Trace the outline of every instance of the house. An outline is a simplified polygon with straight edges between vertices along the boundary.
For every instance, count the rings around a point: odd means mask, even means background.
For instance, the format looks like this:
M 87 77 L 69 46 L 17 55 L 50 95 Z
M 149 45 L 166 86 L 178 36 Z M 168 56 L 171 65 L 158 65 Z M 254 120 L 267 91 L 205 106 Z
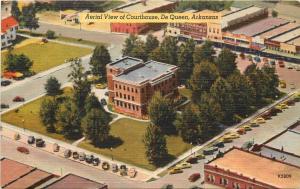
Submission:
M 16 33 L 18 29 L 19 24 L 16 19 L 12 16 L 10 16 L 3 19 L 2 18 L 1 25 L 1 48 L 4 48 L 9 46 L 12 45 L 12 40 L 13 42 L 16 38 Z
M 138 118 L 147 118 L 147 112 L 148 104 L 151 99 L 153 95 L 156 91 L 160 91 L 162 95 L 167 96 L 176 96 L 177 94 L 178 81 L 177 66 L 172 65 L 151 60 L 144 63 L 141 59 L 130 57 L 123 57 L 123 58 L 111 63 L 106 66 L 107 70 L 107 76 L 109 95 L 109 103 L 111 103 L 116 112 L 121 113 Z

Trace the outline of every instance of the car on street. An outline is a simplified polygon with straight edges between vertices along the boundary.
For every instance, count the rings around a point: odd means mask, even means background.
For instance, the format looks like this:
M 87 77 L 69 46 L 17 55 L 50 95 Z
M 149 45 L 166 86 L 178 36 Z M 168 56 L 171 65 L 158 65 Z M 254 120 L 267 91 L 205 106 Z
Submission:
M 109 92 L 105 92 L 104 94 L 105 96 L 109 96 Z
M 296 104 L 294 103 L 296 103 L 294 99 L 290 99 L 286 101 L 285 104 L 287 104 L 288 106 L 292 106 Z
M 283 61 L 279 61 L 278 64 L 280 68 L 284 68 L 285 66 L 284 62 Z
M 224 143 L 229 143 L 233 141 L 232 138 L 225 136 L 223 137 L 222 137 L 220 141 L 222 141 Z
M 230 139 L 235 139 L 240 137 L 239 134 L 230 132 L 230 133 L 225 134 L 225 137 L 232 138 Z
M 188 179 L 190 182 L 194 182 L 198 180 L 200 177 L 200 173 L 195 173 L 191 175 L 190 175 Z
M 275 107 L 282 109 L 280 110 L 286 109 L 289 107 L 284 103 L 282 103 L 278 105 Z
M 213 146 L 220 148 L 223 148 L 224 146 L 224 142 L 220 141 L 217 141 Z
M 72 152 L 70 149 L 66 149 L 64 152 L 64 156 L 65 158 L 69 158 L 71 156 Z
M 35 137 L 33 136 L 28 136 L 27 143 L 30 144 L 34 144 L 35 142 Z
M 272 111 L 277 114 L 276 115 L 278 114 L 276 113 L 282 113 L 283 111 L 280 106 L 276 106 L 272 108 L 271 111 Z
M 14 96 L 13 102 L 24 102 L 25 100 L 23 97 L 17 96 L 15 98 Z
M 24 147 L 17 147 L 17 151 L 21 153 L 28 154 L 30 153 L 28 148 Z
M 246 134 L 246 130 L 245 129 L 241 127 L 242 128 L 238 128 L 237 130 L 237 133 L 240 135 Z
M 251 126 L 247 125 L 243 125 L 245 126 L 241 127 L 245 129 L 245 131 L 251 131 L 252 130 Z
M 91 164 L 93 160 L 94 156 L 92 155 L 86 155 L 85 159 L 86 163 Z
M 110 168 L 110 166 L 108 162 L 103 162 L 102 165 L 102 169 L 105 170 L 109 170 Z
M 198 160 L 205 159 L 205 155 L 201 154 L 203 153 L 197 153 L 199 154 L 195 154 L 197 155 L 195 156 Z
M 7 104 L 1 103 L 1 109 L 5 109 L 9 108 L 9 105 Z
M 250 127 L 259 127 L 259 124 L 254 121 L 251 121 L 249 124 Z
M 100 163 L 100 159 L 98 158 L 94 158 L 92 163 L 94 166 L 98 166 Z
M 265 119 L 261 117 L 259 117 L 255 119 L 255 121 L 257 124 L 261 124 L 266 123 Z
M 182 163 L 181 163 L 177 165 L 176 164 L 176 168 L 185 169 L 187 168 L 191 168 L 192 167 L 190 163 L 184 162 Z
M 84 152 L 80 152 L 79 155 L 79 159 L 80 161 L 84 161 L 86 157 L 86 156 Z
M 78 159 L 79 157 L 79 153 L 76 151 L 75 150 L 72 154 L 73 159 Z
M 100 84 L 96 84 L 95 87 L 97 89 L 105 89 L 107 87 L 106 84 L 104 84 L 98 83 Z
M 293 69 L 294 68 L 292 64 L 287 64 L 287 68 L 289 69 Z
M 196 157 L 190 157 L 185 161 L 188 163 L 192 164 L 196 164 L 198 162 L 198 158 Z
M 216 147 L 209 147 L 211 148 L 204 149 L 203 152 L 204 155 L 211 155 L 216 151 L 219 149 Z
M 136 168 L 130 168 L 128 172 L 128 174 L 130 178 L 134 178 L 136 176 L 137 172 L 135 169 Z
M 36 147 L 44 147 L 45 145 L 45 141 L 41 138 L 36 138 L 36 142 L 34 143 L 36 143 Z
M 54 143 L 53 146 L 53 152 L 58 152 L 60 148 L 60 146 L 56 143 Z
M 120 169 L 120 175 L 123 176 L 127 176 L 127 171 L 123 169 Z
M 1 86 L 7 86 L 11 84 L 11 81 L 7 80 L 3 80 L 2 82 L 1 80 Z
M 107 105 L 107 103 L 105 99 L 103 97 L 100 101 L 103 106 L 106 105 Z
M 266 120 L 271 119 L 272 116 L 272 112 L 269 110 L 267 111 L 261 115 L 262 118 Z
M 170 172 L 169 170 L 169 174 L 174 174 L 183 173 L 183 170 L 179 168 L 176 168 L 172 169 Z

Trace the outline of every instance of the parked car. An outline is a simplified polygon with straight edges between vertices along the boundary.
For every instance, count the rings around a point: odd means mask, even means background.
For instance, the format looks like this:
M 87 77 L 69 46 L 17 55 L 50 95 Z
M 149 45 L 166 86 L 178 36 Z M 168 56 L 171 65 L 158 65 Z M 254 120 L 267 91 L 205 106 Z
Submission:
M 41 138 L 36 138 L 36 147 L 44 147 L 45 145 L 45 141 Z
M 121 169 L 125 170 L 126 172 L 127 170 L 127 169 L 126 165 L 121 165 L 120 168 Z
M 18 151 L 25 154 L 29 154 L 29 149 L 28 149 L 25 147 L 17 147 L 17 151 Z
M 200 177 L 200 173 L 195 173 L 191 175 L 190 176 L 188 179 L 190 182 L 193 182 L 197 181 Z
M 266 120 L 269 119 L 271 119 L 272 115 L 272 113 L 269 109 L 269 111 L 267 111 L 261 115 L 262 118 Z
M 100 101 L 102 105 L 107 105 L 107 103 L 105 99 L 103 97 Z
M 170 172 L 169 170 L 169 174 L 173 174 L 184 173 L 182 172 L 184 171 L 179 168 L 176 168 L 172 169 Z
M 195 157 L 199 158 L 198 159 L 198 160 L 205 159 L 205 155 L 201 154 L 203 153 L 198 153 Z
M 223 148 L 224 146 L 224 142 L 220 141 L 216 142 L 213 146 L 220 148 Z
M 92 163 L 94 166 L 98 166 L 100 163 L 100 159 L 98 158 L 94 158 Z
M 279 104 L 278 107 L 280 107 L 282 109 L 287 109 L 288 108 L 287 104 L 283 103 Z
M 60 148 L 60 146 L 56 143 L 54 143 L 53 146 L 53 152 L 58 152 Z
M 112 171 L 114 172 L 118 172 L 118 165 L 116 164 L 112 164 Z
M 279 108 L 275 106 L 275 108 L 274 106 L 271 110 L 273 113 L 274 115 L 276 113 L 277 116 L 277 113 L 281 113 L 282 111 L 281 107 Z
M 188 163 L 192 164 L 196 164 L 198 160 L 198 158 L 196 157 L 190 157 L 185 161 Z
M 285 66 L 284 62 L 283 61 L 279 61 L 278 64 L 280 68 L 284 68 Z
M 261 117 L 258 118 L 254 121 L 258 124 L 261 124 L 266 123 L 265 119 Z
M 137 172 L 135 169 L 136 168 L 130 168 L 128 172 L 128 174 L 130 178 L 134 178 L 136 176 Z
M 243 125 L 245 126 L 241 127 L 245 129 L 245 131 L 251 131 L 252 130 L 251 126 L 247 125 Z
M 287 68 L 289 69 L 293 69 L 293 65 L 291 64 L 287 64 Z
M 230 133 L 225 134 L 225 137 L 232 138 L 230 139 L 235 139 L 240 137 L 239 134 L 230 132 Z
M 203 154 L 206 155 L 211 155 L 219 148 L 215 147 L 211 147 L 207 149 L 205 149 L 203 150 Z
M 184 162 L 183 163 L 176 165 L 176 169 L 177 168 L 183 169 L 190 168 L 192 167 L 190 163 Z
M 259 124 L 254 121 L 251 121 L 249 124 L 250 127 L 259 127 Z
M 69 158 L 71 156 L 72 152 L 70 149 L 66 149 L 64 152 L 64 156 L 65 158 Z
M 229 143 L 233 141 L 233 139 L 229 137 L 225 136 L 223 137 L 222 137 L 220 141 L 222 141 L 224 143 Z
M 76 151 L 75 150 L 72 154 L 73 159 L 79 159 L 79 153 Z
M 84 152 L 80 152 L 79 155 L 79 159 L 80 161 L 84 161 L 86 157 L 86 156 Z
M 1 103 L 1 109 L 5 109 L 10 107 L 9 106 L 8 104 Z
M 240 135 L 246 134 L 246 130 L 245 129 L 241 127 L 242 128 L 238 128 L 237 133 Z
M 96 83 L 95 88 L 100 89 L 105 89 L 107 87 L 106 84 L 102 84 L 100 83 L 98 84 L 97 85 Z
M 109 170 L 110 168 L 110 166 L 108 162 L 103 162 L 102 165 L 102 169 L 105 170 Z
M 105 92 L 104 94 L 105 96 L 109 96 L 109 92 Z
M 292 106 L 296 104 L 294 103 L 296 103 L 294 99 L 290 99 L 285 102 L 288 106 Z
M 27 143 L 30 144 L 34 144 L 35 142 L 35 137 L 33 136 L 28 136 L 28 138 Z
M 86 155 L 85 159 L 86 163 L 90 164 L 91 162 L 92 164 L 93 159 L 93 155 Z
M 120 169 L 120 175 L 122 176 L 126 176 L 127 175 L 127 171 L 123 169 Z
M 23 97 L 17 96 L 15 98 L 14 96 L 13 102 L 24 102 L 25 100 Z
M 11 81 L 7 80 L 3 80 L 2 82 L 1 80 L 1 86 L 7 86 L 11 84 Z

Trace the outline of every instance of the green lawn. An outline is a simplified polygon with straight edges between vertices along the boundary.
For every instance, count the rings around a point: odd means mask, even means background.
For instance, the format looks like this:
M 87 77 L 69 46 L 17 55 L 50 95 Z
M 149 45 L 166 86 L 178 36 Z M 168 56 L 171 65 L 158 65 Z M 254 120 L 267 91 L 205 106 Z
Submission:
M 92 145 L 87 141 L 82 142 L 78 145 L 83 148 L 106 156 L 112 158 L 125 162 L 147 169 L 151 170 L 155 170 L 157 168 L 149 163 L 145 155 L 145 149 L 144 145 L 142 141 L 146 128 L 149 123 L 145 122 L 137 121 L 130 119 L 124 118 L 114 122 L 111 126 L 111 133 L 114 138 L 114 146 L 111 151 L 110 148 L 97 148 Z M 168 150 L 170 155 L 174 157 L 180 155 L 191 147 L 190 144 L 184 143 L 180 137 L 176 136 L 166 136 Z
M 14 110 L 12 110 L 2 115 L 1 116 L 1 120 L 4 122 L 23 128 L 42 134 L 56 139 L 61 140 L 68 142 L 72 142 L 70 141 L 65 139 L 62 134 L 56 133 L 47 133 L 46 128 L 41 121 L 39 117 L 39 113 L 40 105 L 43 99 L 48 98 L 53 98 L 51 97 L 44 96 L 27 104 L 19 108 L 18 107 L 18 111 Z M 73 89 L 69 88 L 65 88 L 64 90 L 64 94 L 67 95 L 71 95 Z M 24 123 L 21 121 L 24 120 Z
M 18 54 L 22 54 L 22 53 L 29 57 L 33 61 L 33 65 L 32 70 L 36 72 L 36 73 L 44 71 L 57 66 L 63 64 L 66 59 L 77 57 L 81 57 L 86 55 L 92 52 L 92 49 L 72 46 L 51 42 L 49 42 L 44 44 L 36 43 L 30 44 L 13 50 L 13 53 Z M 1 63 L 2 65 L 5 59 L 5 54 L 6 56 L 7 52 L 1 52 L 1 58 L 2 56 Z M 4 65 L 1 70 L 3 70 Z

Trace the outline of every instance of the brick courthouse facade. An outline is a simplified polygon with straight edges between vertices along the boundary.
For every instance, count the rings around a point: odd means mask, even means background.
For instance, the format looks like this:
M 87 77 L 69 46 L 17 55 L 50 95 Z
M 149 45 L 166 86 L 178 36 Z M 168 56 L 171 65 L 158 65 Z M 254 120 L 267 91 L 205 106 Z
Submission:
M 155 91 L 160 91 L 162 95 L 168 96 L 177 95 L 177 91 L 178 83 L 177 73 L 178 67 L 173 65 L 163 63 L 150 60 L 151 61 L 144 62 L 140 59 L 129 57 L 125 57 L 121 59 L 107 65 L 107 77 L 109 96 L 109 103 L 112 104 L 116 112 L 128 115 L 134 117 L 143 119 L 147 118 L 147 111 L 148 103 L 153 95 Z

